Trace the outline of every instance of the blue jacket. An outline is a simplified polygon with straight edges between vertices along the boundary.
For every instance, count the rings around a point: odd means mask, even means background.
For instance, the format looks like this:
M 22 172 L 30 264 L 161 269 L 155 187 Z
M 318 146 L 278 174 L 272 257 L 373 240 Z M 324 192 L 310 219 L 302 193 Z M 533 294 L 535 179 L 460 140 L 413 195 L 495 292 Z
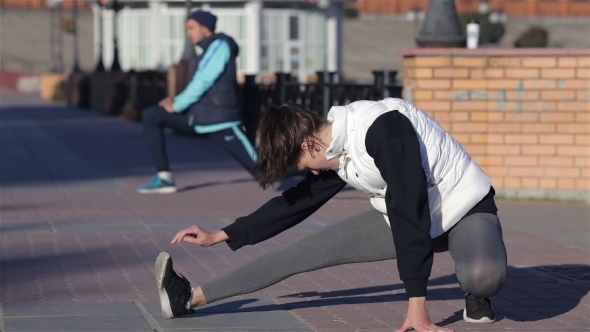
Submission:
M 236 121 L 240 121 L 240 111 L 238 99 L 238 86 L 236 76 L 236 58 L 239 52 L 239 47 L 233 39 L 225 34 L 219 33 L 204 39 L 198 44 L 204 51 L 198 58 L 193 70 L 188 76 L 190 80 L 186 88 L 175 97 L 173 107 L 176 112 L 188 112 L 190 125 L 204 125 Z

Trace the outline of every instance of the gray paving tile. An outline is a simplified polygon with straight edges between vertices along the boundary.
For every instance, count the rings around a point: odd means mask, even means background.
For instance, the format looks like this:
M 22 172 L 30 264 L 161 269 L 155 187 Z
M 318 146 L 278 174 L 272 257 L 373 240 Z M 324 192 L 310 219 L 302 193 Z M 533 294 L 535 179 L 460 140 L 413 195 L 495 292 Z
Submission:
M 112 315 L 141 315 L 134 303 L 122 301 L 120 302 L 52 302 L 42 303 L 38 302 L 22 303 L 2 303 L 4 318 L 48 317 L 57 316 L 92 316 L 97 315 L 101 316 Z
M 120 331 L 138 331 L 142 332 L 147 331 L 153 332 L 142 316 L 109 315 L 107 316 L 72 316 L 36 317 L 32 320 L 30 317 L 24 318 L 6 318 L 4 322 L 6 332 L 26 332 L 37 331 L 41 332 L 50 331 L 62 331 L 66 332 L 93 331 L 107 332 Z
M 189 227 L 193 225 L 197 225 L 205 229 L 209 230 L 213 230 L 218 229 L 225 226 L 229 224 L 229 222 L 225 220 L 175 220 L 171 221 L 153 220 L 144 220 L 140 222 L 150 231 L 153 232 L 176 232 L 183 228 Z
M 74 180 L 69 179 L 66 177 L 63 178 L 67 180 L 66 182 L 59 181 L 59 186 L 65 188 L 91 188 L 95 189 L 102 188 L 114 188 L 123 186 L 117 181 L 112 179 L 88 180 L 81 180 L 87 177 L 94 176 L 100 177 L 103 174 L 96 175 L 94 174 L 82 173 L 74 177 L 73 176 Z
M 316 231 L 324 227 L 326 225 L 323 223 L 317 222 L 309 220 L 308 221 L 300 223 L 292 228 L 293 230 L 306 231 Z
M 501 221 L 503 227 L 509 230 L 517 230 L 558 241 L 564 244 L 586 250 L 590 250 L 590 242 L 588 236 L 590 233 L 590 205 L 581 203 L 555 202 L 531 201 L 518 201 L 498 200 L 499 214 Z
M 3 304 L 4 314 L 4 331 L 9 332 L 24 331 L 103 331 L 107 332 L 120 331 L 153 331 L 136 307 L 133 302 L 81 302 L 62 302 L 58 303 L 27 303 Z
M 57 233 L 80 232 L 141 232 L 146 231 L 145 227 L 136 221 L 57 221 L 52 223 Z
M 287 311 L 283 310 L 272 302 L 266 299 L 257 300 L 251 299 L 232 299 L 218 302 L 214 304 L 209 305 L 197 310 L 194 314 L 175 319 L 169 320 L 164 319 L 161 314 L 159 302 L 155 301 L 151 301 L 141 302 L 163 330 L 167 332 L 172 331 L 282 331 L 311 331 L 310 329 Z
M 52 233 L 51 226 L 46 222 L 33 222 L 11 221 L 0 221 L 0 232 L 4 233 L 5 232 L 20 232 L 41 233 Z
M 181 220 L 173 221 L 151 220 L 81 220 L 59 221 L 52 221 L 51 223 L 43 221 L 12 221 L 0 221 L 0 231 L 5 232 L 53 233 L 94 232 L 176 232 L 181 229 L 194 225 L 198 225 L 208 230 L 212 230 L 222 228 L 230 223 L 224 220 Z M 297 226 L 303 230 L 314 230 L 320 227 L 315 224 L 308 226 Z

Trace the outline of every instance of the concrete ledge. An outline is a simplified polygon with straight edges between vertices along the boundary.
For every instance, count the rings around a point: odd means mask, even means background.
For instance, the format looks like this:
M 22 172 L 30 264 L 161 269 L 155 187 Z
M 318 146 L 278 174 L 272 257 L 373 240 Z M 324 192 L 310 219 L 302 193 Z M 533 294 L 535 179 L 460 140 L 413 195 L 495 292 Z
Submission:
M 518 188 L 495 188 L 497 198 L 516 199 L 527 199 L 544 200 L 567 201 L 573 201 L 589 203 L 590 201 L 590 192 L 582 190 L 552 189 L 540 189 Z
M 40 96 L 45 100 L 54 101 L 64 99 L 60 90 L 60 86 L 63 81 L 67 79 L 67 75 L 61 74 L 53 74 L 44 74 L 40 75 Z
M 494 48 L 469 49 L 463 48 L 410 48 L 408 49 L 403 49 L 398 51 L 398 54 L 405 57 L 416 56 L 451 56 L 455 55 L 468 56 L 563 56 L 567 55 L 574 56 L 590 56 L 590 48 L 506 48 L 502 49 Z

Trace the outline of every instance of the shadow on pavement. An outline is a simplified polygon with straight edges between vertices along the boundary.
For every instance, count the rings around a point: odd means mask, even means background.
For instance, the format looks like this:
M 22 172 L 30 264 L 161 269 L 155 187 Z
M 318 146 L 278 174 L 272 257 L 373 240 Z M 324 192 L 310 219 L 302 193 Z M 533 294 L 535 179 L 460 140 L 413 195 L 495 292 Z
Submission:
M 219 185 L 229 184 L 242 183 L 249 182 L 253 182 L 257 181 L 253 178 L 248 178 L 250 179 L 240 179 L 229 181 L 223 181 L 209 182 L 196 185 L 187 186 L 180 188 L 179 188 L 178 192 L 183 192 L 187 191 L 200 189 Z
M 571 265 L 562 265 L 519 267 L 508 266 L 508 281 L 498 296 L 492 298 L 493 305 L 497 312 L 497 320 L 508 319 L 515 321 L 528 322 L 537 321 L 552 318 L 568 312 L 577 306 L 582 298 L 590 291 L 590 265 L 569 264 Z M 368 303 L 378 303 L 396 301 L 406 301 L 403 284 L 397 284 L 324 292 L 305 292 L 282 296 L 282 298 L 301 298 L 302 301 L 283 304 L 258 306 L 246 308 L 240 307 L 254 300 L 240 300 L 222 304 L 209 306 L 196 311 L 193 317 L 231 312 L 247 312 L 285 310 L 349 304 L 361 305 Z M 428 297 L 435 300 L 456 300 L 464 298 L 460 287 L 429 289 Z M 429 287 L 457 284 L 455 275 L 448 275 L 429 280 Z M 462 311 L 458 311 L 443 321 L 442 325 L 447 325 L 462 319 Z M 402 291 L 402 293 L 369 295 L 393 290 Z M 320 299 L 308 299 L 312 297 L 317 297 Z M 557 300 L 559 305 L 553 304 Z
M 0 159 L 1 174 L 0 182 L 3 187 L 28 186 L 99 180 L 110 180 L 127 176 L 148 175 L 155 173 L 147 148 L 141 124 L 115 117 L 102 116 L 95 112 L 55 106 L 32 106 L 28 107 L 0 107 L 0 144 L 2 148 Z M 234 170 L 243 168 L 222 149 L 203 137 L 190 137 L 169 132 L 166 136 L 167 149 L 173 171 L 180 172 L 199 170 Z

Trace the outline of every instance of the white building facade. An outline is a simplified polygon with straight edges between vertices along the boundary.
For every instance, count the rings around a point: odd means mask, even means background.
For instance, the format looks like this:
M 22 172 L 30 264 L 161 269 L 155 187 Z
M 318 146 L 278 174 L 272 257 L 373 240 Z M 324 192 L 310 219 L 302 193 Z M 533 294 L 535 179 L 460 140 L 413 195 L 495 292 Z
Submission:
M 277 72 L 288 72 L 302 80 L 318 71 L 326 70 L 341 72 L 342 64 L 342 6 L 347 0 L 331 0 L 327 8 L 320 8 L 310 0 L 288 1 L 232 1 L 218 0 L 200 1 L 192 0 L 192 10 L 201 9 L 210 11 L 218 17 L 217 32 L 223 32 L 233 37 L 240 47 L 240 54 L 237 60 L 238 74 L 273 74 Z M 123 70 L 164 70 L 179 60 L 185 45 L 184 22 L 186 18 L 185 0 L 117 0 L 125 7 L 117 14 L 117 24 L 119 59 Z M 97 58 L 100 50 L 100 40 L 102 35 L 102 55 L 107 71 L 113 60 L 113 24 L 114 12 L 95 5 L 93 10 L 95 19 L 95 54 Z M 102 19 L 102 34 L 100 32 Z

